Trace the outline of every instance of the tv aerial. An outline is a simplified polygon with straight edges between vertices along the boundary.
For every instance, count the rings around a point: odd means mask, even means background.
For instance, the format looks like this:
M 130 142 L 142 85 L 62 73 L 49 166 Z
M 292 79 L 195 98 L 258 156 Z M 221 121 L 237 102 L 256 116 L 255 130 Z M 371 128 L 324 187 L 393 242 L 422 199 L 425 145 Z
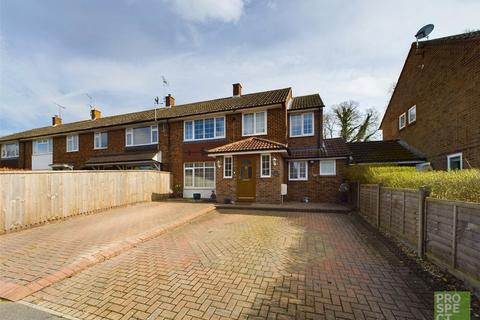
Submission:
M 58 110 L 58 117 L 61 118 L 62 118 L 62 110 L 65 110 L 66 108 L 66 107 L 55 102 L 53 102 L 56 106 L 57 104 Z
M 91 96 L 87 93 L 84 94 L 89 98 L 89 106 L 91 110 L 94 109 L 93 101 L 93 97 Z
M 418 30 L 418 31 L 415 35 L 417 48 L 419 39 L 427 38 L 428 39 L 429 34 L 433 31 L 434 27 L 434 25 L 432 24 L 427 24 Z

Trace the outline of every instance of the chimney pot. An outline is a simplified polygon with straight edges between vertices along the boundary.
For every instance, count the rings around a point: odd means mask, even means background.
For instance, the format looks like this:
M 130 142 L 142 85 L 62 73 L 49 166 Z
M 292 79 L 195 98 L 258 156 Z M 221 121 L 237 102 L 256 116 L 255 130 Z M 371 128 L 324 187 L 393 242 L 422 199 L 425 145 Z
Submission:
M 242 85 L 240 83 L 236 83 L 234 84 L 233 85 L 233 96 L 241 96 L 242 92 Z
M 175 105 L 175 101 L 174 97 L 170 94 L 168 94 L 165 98 L 165 106 L 168 107 L 173 107 Z
M 101 116 L 101 111 L 97 109 L 91 109 L 91 120 L 95 120 L 100 118 Z
M 58 115 L 54 115 L 56 116 L 52 117 L 52 126 L 54 126 L 62 124 L 62 120 Z

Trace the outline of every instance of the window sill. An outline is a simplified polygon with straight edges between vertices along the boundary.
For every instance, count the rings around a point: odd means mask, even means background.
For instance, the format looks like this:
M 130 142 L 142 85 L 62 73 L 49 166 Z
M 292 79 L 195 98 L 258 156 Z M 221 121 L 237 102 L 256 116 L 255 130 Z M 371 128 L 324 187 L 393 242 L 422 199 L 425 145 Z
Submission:
M 314 134 L 308 134 L 306 135 L 295 135 L 295 136 L 293 135 L 289 135 L 289 138 L 297 138 L 308 137 L 312 137 L 316 135 Z
M 15 156 L 13 157 L 4 157 L 0 158 L 0 160 L 12 160 L 19 159 L 19 156 Z
M 104 147 L 100 148 L 94 148 L 94 150 L 105 150 L 109 148 L 107 147 Z
M 50 155 L 54 154 L 52 153 L 54 152 L 50 152 L 48 153 L 32 153 L 33 156 Z
M 78 150 L 74 150 L 70 151 L 66 151 L 66 153 L 74 153 L 80 151 Z
M 224 137 L 220 137 L 204 139 L 192 140 L 183 140 L 183 142 L 188 144 L 189 143 L 197 143 L 208 142 L 215 141 L 224 140 L 226 139 L 225 135 Z
M 308 181 L 308 179 L 293 179 L 289 178 L 288 181 Z
M 251 134 L 243 134 L 242 132 L 242 137 L 257 136 L 267 135 L 267 132 L 263 133 L 259 133 Z
M 337 175 L 335 174 L 324 174 L 320 173 L 319 176 L 322 177 L 333 177 Z
M 187 190 L 211 190 L 217 188 L 214 186 L 210 187 L 185 187 L 182 189 Z
M 260 178 L 271 178 L 272 176 L 271 175 L 267 176 L 262 176 L 261 174 Z

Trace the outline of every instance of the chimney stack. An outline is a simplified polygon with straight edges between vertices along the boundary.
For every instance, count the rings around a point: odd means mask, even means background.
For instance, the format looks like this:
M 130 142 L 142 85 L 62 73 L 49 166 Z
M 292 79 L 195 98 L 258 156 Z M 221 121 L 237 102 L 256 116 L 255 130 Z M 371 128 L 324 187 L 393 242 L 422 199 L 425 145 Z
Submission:
M 54 115 L 56 116 L 52 117 L 52 126 L 54 126 L 62 124 L 62 120 L 58 115 Z
M 101 111 L 96 109 L 91 109 L 90 114 L 91 112 L 91 120 L 95 120 L 100 118 L 101 116 Z
M 240 83 L 236 83 L 234 84 L 233 85 L 233 96 L 241 96 L 242 92 L 242 87 Z
M 175 105 L 175 101 L 174 97 L 170 94 L 168 94 L 165 98 L 165 106 L 168 107 L 173 107 Z

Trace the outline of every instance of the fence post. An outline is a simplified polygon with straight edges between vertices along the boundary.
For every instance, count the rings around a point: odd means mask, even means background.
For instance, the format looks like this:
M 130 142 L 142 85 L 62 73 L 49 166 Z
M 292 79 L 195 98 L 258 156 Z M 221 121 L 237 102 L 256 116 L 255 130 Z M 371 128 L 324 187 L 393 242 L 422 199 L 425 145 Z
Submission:
M 418 242 L 417 240 L 418 247 L 417 251 L 418 257 L 423 259 L 425 254 L 425 250 L 426 220 L 426 197 L 430 194 L 430 190 L 425 187 L 421 187 L 419 190 L 419 197 L 418 220 Z
M 456 237 L 457 230 L 457 216 L 458 214 L 457 205 L 454 204 L 453 207 L 453 219 L 452 238 L 452 267 L 455 268 L 456 268 L 457 245 Z
M 377 194 L 376 211 L 376 220 L 377 228 L 380 229 L 380 196 L 381 184 L 377 184 Z

